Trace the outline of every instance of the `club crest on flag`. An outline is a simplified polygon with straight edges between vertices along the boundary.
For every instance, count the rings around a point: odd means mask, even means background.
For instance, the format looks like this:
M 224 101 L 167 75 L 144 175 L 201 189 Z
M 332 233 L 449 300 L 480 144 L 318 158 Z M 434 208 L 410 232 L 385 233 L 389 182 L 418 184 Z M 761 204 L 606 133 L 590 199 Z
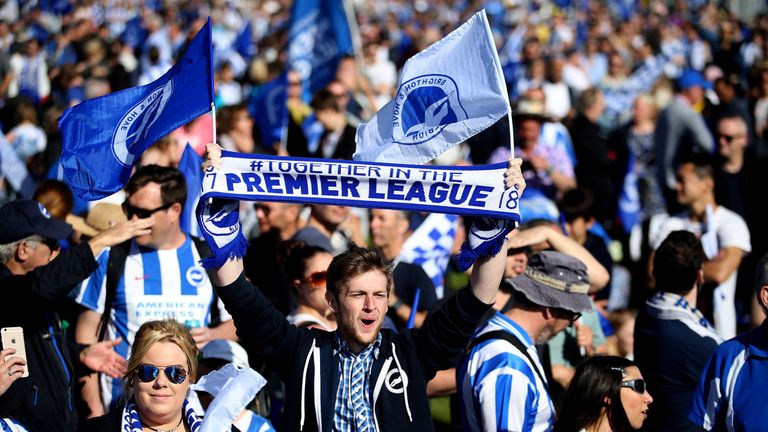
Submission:
M 447 125 L 468 119 L 467 113 L 461 104 L 459 96 L 459 90 L 454 79 L 449 76 L 440 74 L 430 74 L 416 77 L 402 84 L 399 88 L 393 106 L 393 140 L 397 143 L 407 145 L 420 144 L 428 141 L 437 136 Z
M 157 120 L 164 110 L 173 92 L 173 78 L 166 83 L 154 90 L 125 113 L 120 120 L 113 135 L 112 143 L 113 155 L 123 165 L 133 165 L 136 154 L 130 151 L 132 144 L 143 140 L 150 128 Z M 145 149 L 138 149 L 139 153 Z

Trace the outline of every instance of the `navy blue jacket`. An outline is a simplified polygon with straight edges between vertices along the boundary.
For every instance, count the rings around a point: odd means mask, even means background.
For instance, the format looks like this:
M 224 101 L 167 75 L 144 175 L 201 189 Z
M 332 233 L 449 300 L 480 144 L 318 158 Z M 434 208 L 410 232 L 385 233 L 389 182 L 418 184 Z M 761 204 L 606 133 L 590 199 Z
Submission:
M 334 353 L 334 333 L 315 329 L 301 329 L 289 324 L 264 296 L 241 275 L 236 281 L 226 287 L 217 287 L 217 293 L 232 316 L 239 336 L 247 346 L 258 351 L 271 360 L 271 365 L 285 383 L 286 393 L 285 410 L 280 431 L 331 431 L 334 423 L 335 399 L 340 380 L 339 362 Z M 382 342 L 370 376 L 373 395 L 374 422 L 380 431 L 429 431 L 433 428 L 426 390 L 427 381 L 434 377 L 437 371 L 452 367 L 463 352 L 473 332 L 490 306 L 477 299 L 469 289 L 464 289 L 447 301 L 443 306 L 428 317 L 421 329 L 396 332 L 382 329 Z

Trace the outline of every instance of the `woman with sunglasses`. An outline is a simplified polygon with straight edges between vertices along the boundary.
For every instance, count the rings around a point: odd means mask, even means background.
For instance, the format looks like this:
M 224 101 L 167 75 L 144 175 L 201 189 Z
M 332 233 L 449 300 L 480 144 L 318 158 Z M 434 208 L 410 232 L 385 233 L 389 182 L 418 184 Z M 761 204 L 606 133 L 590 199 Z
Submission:
M 303 242 L 286 242 L 283 246 L 283 257 L 282 264 L 291 284 L 292 290 L 297 306 L 293 312 L 287 316 L 288 321 L 298 327 L 311 328 L 316 328 L 328 331 L 336 330 L 336 320 L 325 297 L 326 289 L 326 271 L 333 257 L 329 252 L 320 247 L 308 245 Z
M 635 363 L 625 358 L 613 356 L 597 356 L 587 360 L 578 367 L 562 402 L 562 408 L 553 432 L 619 432 L 639 430 L 647 418 L 648 409 L 653 400 L 646 387 L 646 383 Z
M 145 322 L 137 331 L 128 363 L 128 371 L 124 377 L 125 381 L 127 401 L 125 405 L 114 410 L 103 416 L 88 420 L 81 431 L 92 431 L 115 432 L 119 431 L 142 432 L 195 432 L 199 429 L 201 421 L 187 403 L 186 395 L 197 368 L 197 359 L 198 351 L 194 341 L 182 324 L 172 319 Z

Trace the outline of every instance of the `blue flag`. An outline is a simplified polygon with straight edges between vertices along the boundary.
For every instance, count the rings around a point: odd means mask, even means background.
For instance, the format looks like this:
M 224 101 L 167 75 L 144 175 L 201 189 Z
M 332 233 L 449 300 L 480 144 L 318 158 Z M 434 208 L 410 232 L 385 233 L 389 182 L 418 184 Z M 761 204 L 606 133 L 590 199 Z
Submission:
M 187 190 L 187 195 L 180 221 L 180 228 L 185 232 L 195 237 L 201 237 L 201 236 L 195 212 L 201 194 L 203 174 L 201 166 L 203 162 L 201 157 L 195 152 L 188 142 L 179 163 L 178 169 L 184 176 L 186 180 Z
M 87 200 L 96 200 L 112 194 L 120 190 L 129 178 L 136 159 L 150 146 L 159 139 L 210 110 L 213 99 L 213 72 L 211 54 L 211 26 L 210 18 L 189 45 L 183 58 L 159 79 L 147 85 L 128 89 L 86 101 L 65 111 L 59 120 L 59 125 L 62 135 L 62 164 L 64 172 L 76 194 Z
M 634 153 L 629 152 L 626 172 L 624 178 L 623 183 L 618 202 L 618 215 L 626 234 L 630 233 L 636 224 L 640 224 L 640 218 L 641 204 L 638 186 L 638 177 L 635 171 L 635 158 Z
M 262 147 L 268 149 L 272 149 L 274 143 L 281 141 L 282 134 L 284 129 L 287 125 L 287 118 L 288 114 L 286 102 L 287 94 L 287 75 L 284 73 L 260 87 L 251 100 L 248 107 L 249 113 L 258 125 Z
M 289 52 L 288 61 L 290 69 L 298 73 L 304 86 L 305 95 L 309 96 L 324 87 L 335 78 L 337 68 L 341 58 L 354 52 L 349 24 L 345 12 L 343 0 L 295 0 L 293 4 L 290 26 L 288 48 Z

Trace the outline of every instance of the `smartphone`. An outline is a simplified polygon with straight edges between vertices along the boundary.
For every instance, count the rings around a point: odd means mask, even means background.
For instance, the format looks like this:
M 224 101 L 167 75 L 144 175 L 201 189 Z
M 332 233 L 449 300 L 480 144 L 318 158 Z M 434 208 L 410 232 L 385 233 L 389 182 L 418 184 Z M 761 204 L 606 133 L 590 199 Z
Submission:
M 22 358 L 26 363 L 27 359 L 25 348 L 23 329 L 20 327 L 3 327 L 0 331 L 3 349 L 13 348 L 16 350 L 15 354 L 6 357 L 6 359 L 10 357 L 17 357 Z M 29 371 L 26 365 L 23 371 L 22 378 L 29 376 Z

